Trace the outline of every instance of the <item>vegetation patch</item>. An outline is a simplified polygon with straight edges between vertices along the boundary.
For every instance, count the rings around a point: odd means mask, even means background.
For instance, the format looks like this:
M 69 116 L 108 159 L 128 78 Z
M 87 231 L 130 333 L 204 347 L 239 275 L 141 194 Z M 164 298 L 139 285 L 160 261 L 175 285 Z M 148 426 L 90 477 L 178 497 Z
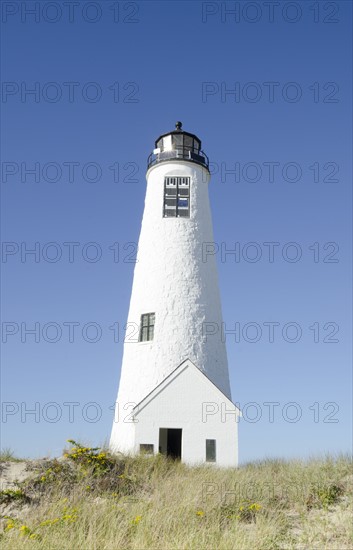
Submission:
M 329 484 L 320 485 L 312 488 L 308 497 L 307 502 L 307 509 L 309 510 L 313 508 L 327 508 L 337 503 L 344 492 L 343 486 L 333 483 L 327 483 Z
M 131 550 L 150 548 L 157 550 L 169 550 L 250 548 L 254 550 L 317 549 L 352 549 L 351 507 L 353 502 L 352 473 L 352 461 L 348 456 L 329 457 L 319 460 L 300 461 L 266 460 L 234 468 L 224 469 L 206 466 L 190 467 L 162 456 L 135 456 L 113 455 L 106 449 L 89 447 L 70 439 L 70 446 L 59 459 L 34 461 L 29 462 L 30 478 L 18 483 L 16 489 L 2 491 L 3 515 L 0 519 L 0 543 L 3 550 L 69 550 L 73 548 Z
M 1 450 L 0 455 L 0 464 L 6 462 L 19 462 L 22 460 L 15 456 L 13 451 L 12 450 L 8 448 L 5 448 Z
M 31 500 L 30 499 L 23 490 L 24 489 L 7 489 L 0 491 L 0 504 L 5 504 L 5 505 L 9 504 L 13 502 L 22 503 L 27 503 Z

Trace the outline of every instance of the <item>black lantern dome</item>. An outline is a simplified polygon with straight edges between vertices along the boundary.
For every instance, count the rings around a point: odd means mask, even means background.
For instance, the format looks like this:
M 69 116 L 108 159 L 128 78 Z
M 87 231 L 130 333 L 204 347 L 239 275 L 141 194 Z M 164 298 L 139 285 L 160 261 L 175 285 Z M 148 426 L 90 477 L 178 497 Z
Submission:
M 182 130 L 182 124 L 179 120 L 175 126 L 175 130 L 159 136 L 155 143 L 155 148 L 148 158 L 148 168 L 156 164 L 173 160 L 190 161 L 202 165 L 208 170 L 209 168 L 209 161 L 207 156 L 201 149 L 201 140 L 195 135 Z

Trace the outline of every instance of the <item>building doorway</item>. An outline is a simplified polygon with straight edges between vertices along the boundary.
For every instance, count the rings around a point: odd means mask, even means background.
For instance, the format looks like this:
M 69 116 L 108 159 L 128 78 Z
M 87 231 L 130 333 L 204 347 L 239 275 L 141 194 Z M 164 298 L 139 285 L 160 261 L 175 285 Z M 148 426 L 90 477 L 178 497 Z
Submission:
M 181 458 L 182 429 L 160 428 L 159 433 L 159 452 L 163 454 L 176 460 L 180 460 Z

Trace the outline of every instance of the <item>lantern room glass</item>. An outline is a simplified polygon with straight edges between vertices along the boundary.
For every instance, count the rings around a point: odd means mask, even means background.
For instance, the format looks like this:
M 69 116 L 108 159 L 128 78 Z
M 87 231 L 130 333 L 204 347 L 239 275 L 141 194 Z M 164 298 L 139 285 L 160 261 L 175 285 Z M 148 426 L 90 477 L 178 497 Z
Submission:
M 162 152 L 168 151 L 177 150 L 181 152 L 186 151 L 190 151 L 194 153 L 198 154 L 200 150 L 200 141 L 184 133 L 178 134 L 170 134 L 161 138 L 156 144 L 157 148 Z
M 208 169 L 209 169 L 209 161 L 207 156 L 201 149 L 201 141 L 193 134 L 186 132 L 181 129 L 182 125 L 179 121 L 176 125 L 176 130 L 170 132 L 162 135 L 155 141 L 155 148 L 151 154 L 149 155 L 147 164 L 148 168 L 153 165 L 163 162 L 167 162 L 173 160 L 187 160 L 201 165 Z

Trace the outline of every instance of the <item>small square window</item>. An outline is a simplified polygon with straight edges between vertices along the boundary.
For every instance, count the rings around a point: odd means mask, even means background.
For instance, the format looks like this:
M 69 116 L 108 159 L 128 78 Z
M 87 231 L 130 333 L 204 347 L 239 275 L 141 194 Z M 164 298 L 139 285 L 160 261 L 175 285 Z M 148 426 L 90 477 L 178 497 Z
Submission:
M 140 444 L 140 453 L 143 454 L 149 454 L 153 455 L 154 453 L 154 445 L 152 444 Z
M 140 334 L 139 341 L 142 342 L 153 340 L 154 335 L 155 315 L 154 313 L 147 313 L 149 314 L 145 314 L 141 315 Z
M 206 462 L 216 462 L 216 440 L 212 439 L 206 439 Z

